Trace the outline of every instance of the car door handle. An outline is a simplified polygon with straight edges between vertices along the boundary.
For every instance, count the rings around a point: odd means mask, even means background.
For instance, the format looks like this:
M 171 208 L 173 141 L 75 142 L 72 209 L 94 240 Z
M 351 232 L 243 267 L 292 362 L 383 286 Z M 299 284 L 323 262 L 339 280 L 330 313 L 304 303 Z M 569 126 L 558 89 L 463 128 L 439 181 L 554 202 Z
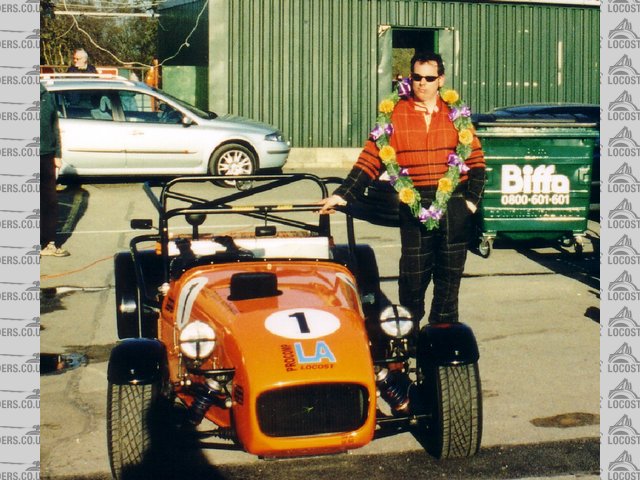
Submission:
M 131 135 L 137 136 L 144 135 L 144 131 L 138 130 L 133 130 L 131 133 Z

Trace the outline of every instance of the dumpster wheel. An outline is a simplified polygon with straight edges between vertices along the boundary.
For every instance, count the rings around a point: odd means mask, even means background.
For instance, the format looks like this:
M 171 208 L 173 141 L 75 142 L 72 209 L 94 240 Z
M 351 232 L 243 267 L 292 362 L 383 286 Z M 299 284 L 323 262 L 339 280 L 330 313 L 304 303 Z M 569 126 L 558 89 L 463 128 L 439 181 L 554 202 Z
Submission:
M 561 246 L 567 248 L 573 247 L 575 255 L 578 255 L 582 254 L 584 249 L 584 235 L 575 235 L 572 237 L 563 237 L 560 241 Z
M 574 239 L 574 252 L 579 255 L 583 253 L 584 247 L 584 237 L 582 236 L 575 236 Z
M 488 258 L 490 255 L 492 250 L 493 238 L 491 237 L 482 237 L 478 246 L 478 250 L 481 257 L 484 258 Z

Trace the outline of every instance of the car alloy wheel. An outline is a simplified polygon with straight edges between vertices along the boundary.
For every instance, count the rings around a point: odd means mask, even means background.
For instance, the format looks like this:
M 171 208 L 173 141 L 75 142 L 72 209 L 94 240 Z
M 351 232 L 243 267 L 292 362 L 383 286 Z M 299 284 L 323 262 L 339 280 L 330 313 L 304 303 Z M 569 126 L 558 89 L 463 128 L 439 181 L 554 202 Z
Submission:
M 256 162 L 255 155 L 247 147 L 237 144 L 229 144 L 220 148 L 213 154 L 210 167 L 211 174 L 223 176 L 232 175 L 251 175 L 255 173 L 256 167 Z M 223 186 L 234 187 L 237 183 L 232 180 L 219 183 Z

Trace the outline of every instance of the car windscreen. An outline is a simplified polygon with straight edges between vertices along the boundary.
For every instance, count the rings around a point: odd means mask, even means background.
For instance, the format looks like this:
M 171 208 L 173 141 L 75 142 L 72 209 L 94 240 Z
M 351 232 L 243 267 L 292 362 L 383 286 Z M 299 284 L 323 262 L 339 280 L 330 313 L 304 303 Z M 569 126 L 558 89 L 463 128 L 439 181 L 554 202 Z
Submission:
M 192 105 L 165 92 L 155 88 L 152 89 L 162 95 L 173 101 L 197 116 L 204 119 L 214 119 L 218 117 L 216 113 L 199 109 Z

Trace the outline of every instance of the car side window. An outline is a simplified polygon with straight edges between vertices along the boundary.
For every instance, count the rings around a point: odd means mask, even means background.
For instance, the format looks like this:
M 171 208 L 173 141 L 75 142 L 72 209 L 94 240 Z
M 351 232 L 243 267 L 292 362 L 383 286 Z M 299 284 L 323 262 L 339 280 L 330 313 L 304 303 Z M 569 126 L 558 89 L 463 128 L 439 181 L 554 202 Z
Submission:
M 113 121 L 113 106 L 110 98 L 108 92 L 96 90 L 71 90 L 69 91 L 58 92 L 58 108 L 59 112 L 63 118 L 72 119 L 100 120 L 107 121 Z
M 167 103 L 155 96 L 128 91 L 120 91 L 119 93 L 125 119 L 126 122 L 164 124 L 177 124 L 181 123 L 183 114 Z

